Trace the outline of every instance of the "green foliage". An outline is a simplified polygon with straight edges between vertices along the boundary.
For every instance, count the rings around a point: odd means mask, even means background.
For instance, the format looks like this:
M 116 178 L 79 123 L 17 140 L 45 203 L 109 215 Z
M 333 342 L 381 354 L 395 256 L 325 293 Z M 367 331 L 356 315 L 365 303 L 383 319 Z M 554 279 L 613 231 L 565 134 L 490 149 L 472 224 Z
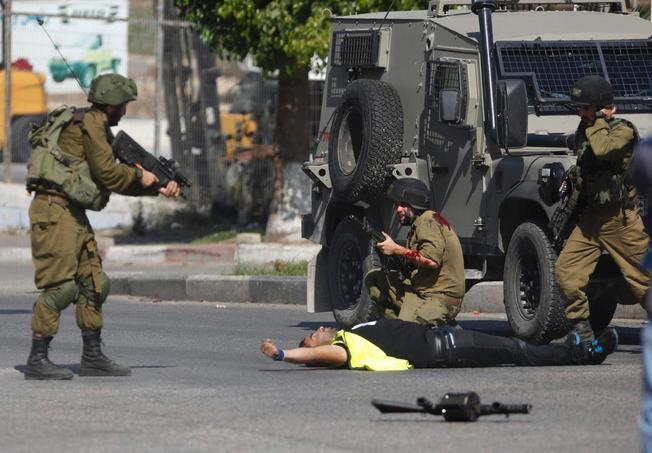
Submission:
M 374 11 L 384 11 L 392 4 L 391 0 L 360 0 L 356 1 L 330 0 L 175 0 L 176 6 L 180 8 L 182 16 L 196 25 L 202 37 L 217 52 L 222 56 L 228 53 L 240 58 L 251 55 L 255 64 L 267 72 L 279 71 L 282 78 L 306 72 L 310 69 L 311 58 L 316 54 L 323 59 L 327 56 L 330 27 L 329 19 L 333 15 L 346 15 Z M 393 10 L 424 9 L 427 5 L 427 0 L 396 0 Z
M 195 239 L 190 243 L 197 244 L 206 244 L 220 242 L 232 239 L 236 237 L 240 233 L 246 232 L 249 233 L 259 233 L 262 237 L 265 233 L 264 228 L 260 228 L 256 229 L 246 229 L 242 230 L 228 229 L 217 231 L 202 237 Z
M 307 276 L 307 270 L 308 262 L 304 260 L 300 261 L 288 261 L 277 260 L 271 265 L 259 265 L 244 263 L 237 264 L 233 272 L 234 275 L 262 275 L 285 276 Z

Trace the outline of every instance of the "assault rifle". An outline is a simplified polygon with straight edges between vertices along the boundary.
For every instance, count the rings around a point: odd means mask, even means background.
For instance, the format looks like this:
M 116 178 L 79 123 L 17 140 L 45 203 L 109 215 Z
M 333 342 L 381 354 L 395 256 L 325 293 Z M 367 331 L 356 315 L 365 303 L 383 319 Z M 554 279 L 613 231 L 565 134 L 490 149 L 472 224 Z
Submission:
M 410 276 L 411 272 L 413 268 L 411 264 L 407 263 L 395 256 L 380 255 L 379 257 L 381 266 L 386 273 L 392 270 L 396 270 L 400 275 L 401 280 Z M 377 243 L 385 241 L 385 236 L 379 231 L 370 226 L 366 218 L 362 221 L 353 215 L 350 215 L 349 218 L 360 226 L 363 232 L 369 236 L 371 240 L 369 254 L 376 254 L 375 247 Z
M 417 398 L 416 405 L 412 404 L 381 400 L 372 399 L 372 404 L 382 413 L 422 413 L 443 416 L 445 421 L 475 422 L 480 416 L 496 414 L 503 414 L 507 417 L 511 414 L 529 414 L 532 408 L 530 404 L 507 405 L 497 402 L 488 405 L 480 404 L 480 399 L 477 393 L 473 392 L 465 393 L 447 393 L 440 400 L 438 404 L 434 404 L 429 400 L 423 397 Z
M 176 181 L 181 187 L 191 187 L 190 181 L 178 168 L 178 163 L 173 160 L 164 158 L 161 155 L 158 159 L 147 151 L 125 132 L 120 130 L 112 141 L 113 152 L 120 161 L 127 165 L 134 166 L 138 164 L 155 175 L 159 181 L 158 185 L 162 187 L 166 186 L 172 180 Z
M 362 222 L 356 217 L 354 215 L 350 215 L 349 218 L 358 224 L 364 233 L 368 235 L 373 241 L 378 242 L 383 242 L 385 239 L 384 235 L 379 231 L 370 226 L 366 218 Z
M 580 189 L 572 180 L 569 174 L 567 173 L 559 190 L 560 194 L 562 194 L 561 201 L 550 219 L 549 226 L 553 234 L 552 246 L 558 252 L 560 251 L 564 241 L 568 236 L 577 223 L 579 210 Z

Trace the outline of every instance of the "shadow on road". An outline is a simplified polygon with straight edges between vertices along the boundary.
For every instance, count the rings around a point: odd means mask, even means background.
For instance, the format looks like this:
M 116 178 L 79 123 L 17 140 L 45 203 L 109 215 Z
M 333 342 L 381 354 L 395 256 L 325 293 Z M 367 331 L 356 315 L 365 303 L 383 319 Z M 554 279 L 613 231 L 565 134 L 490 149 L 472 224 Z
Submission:
M 31 314 L 33 310 L 29 309 L 0 309 L 0 316 L 3 315 L 8 315 L 27 314 Z

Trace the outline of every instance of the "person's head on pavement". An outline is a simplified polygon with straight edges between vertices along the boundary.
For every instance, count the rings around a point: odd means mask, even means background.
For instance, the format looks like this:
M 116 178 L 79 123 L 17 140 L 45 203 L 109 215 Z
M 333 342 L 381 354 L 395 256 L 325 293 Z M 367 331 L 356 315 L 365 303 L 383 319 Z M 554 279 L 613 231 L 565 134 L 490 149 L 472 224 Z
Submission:
M 308 335 L 300 342 L 299 347 L 313 347 L 330 344 L 335 337 L 337 333 L 337 328 L 321 326 L 319 328 Z

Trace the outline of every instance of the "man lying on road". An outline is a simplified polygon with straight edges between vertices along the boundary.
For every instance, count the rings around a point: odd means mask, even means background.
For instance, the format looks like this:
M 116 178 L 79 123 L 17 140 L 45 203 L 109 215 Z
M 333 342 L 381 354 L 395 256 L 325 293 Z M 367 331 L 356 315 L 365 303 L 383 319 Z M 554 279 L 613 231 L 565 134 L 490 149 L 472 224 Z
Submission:
M 580 342 L 579 337 L 575 332 L 571 332 L 563 343 L 536 346 L 515 338 L 497 336 L 469 330 L 438 327 L 393 319 L 381 319 L 354 326 L 350 331 L 321 327 L 303 339 L 298 348 L 283 350 L 267 339 L 261 344 L 261 352 L 274 360 L 313 366 L 327 366 L 378 371 L 401 370 L 416 368 L 476 367 L 509 364 L 525 366 L 601 364 L 609 354 L 616 350 L 618 339 L 616 329 L 608 328 L 596 339 L 590 342 Z

